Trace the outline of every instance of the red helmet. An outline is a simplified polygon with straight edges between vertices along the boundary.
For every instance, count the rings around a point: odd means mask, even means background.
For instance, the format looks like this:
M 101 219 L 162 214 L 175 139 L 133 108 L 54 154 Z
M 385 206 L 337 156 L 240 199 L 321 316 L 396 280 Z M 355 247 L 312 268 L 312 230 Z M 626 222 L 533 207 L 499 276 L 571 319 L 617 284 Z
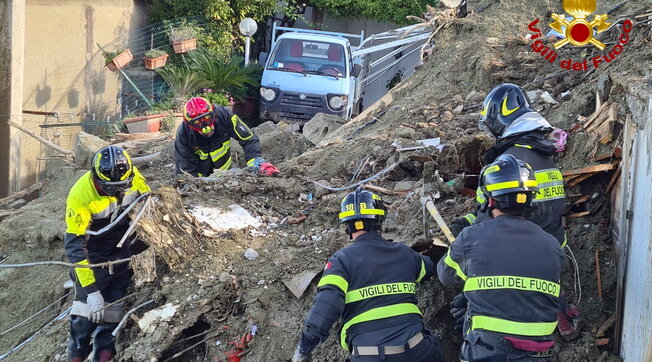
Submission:
M 200 97 L 193 97 L 187 101 L 184 107 L 184 120 L 191 129 L 201 134 L 208 134 L 214 130 L 214 120 L 212 116 L 213 107 L 207 99 Z

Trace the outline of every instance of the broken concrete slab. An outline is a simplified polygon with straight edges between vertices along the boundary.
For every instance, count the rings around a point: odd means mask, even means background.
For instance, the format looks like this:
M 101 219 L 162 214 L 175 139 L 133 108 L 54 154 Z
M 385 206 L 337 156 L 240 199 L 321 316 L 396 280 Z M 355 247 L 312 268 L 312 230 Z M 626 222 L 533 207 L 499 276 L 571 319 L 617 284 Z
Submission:
M 289 279 L 282 280 L 283 284 L 292 292 L 295 297 L 299 299 L 303 294 L 310 284 L 314 278 L 319 272 L 311 270 L 307 270 L 300 273 L 296 275 Z
M 275 123 L 271 121 L 267 121 L 255 127 L 254 132 L 258 135 L 270 133 L 274 132 L 279 130 L 279 127 Z
M 346 121 L 342 118 L 338 116 L 322 113 L 317 113 L 313 118 L 304 125 L 303 130 L 303 135 L 312 143 L 316 145 L 332 132 L 342 126 Z
M 416 182 L 412 181 L 399 181 L 394 187 L 394 191 L 401 192 L 409 191 L 413 190 L 416 184 Z
M 176 313 L 178 306 L 170 303 L 160 307 L 147 312 L 138 320 L 138 324 L 140 328 L 144 333 L 149 334 L 155 331 L 160 323 L 164 323 L 170 321 Z
M 108 143 L 100 138 L 82 131 L 77 135 L 77 139 L 74 152 L 75 152 L 75 158 L 77 165 L 81 168 L 89 168 L 92 162 L 92 158 L 99 149 L 108 145 Z

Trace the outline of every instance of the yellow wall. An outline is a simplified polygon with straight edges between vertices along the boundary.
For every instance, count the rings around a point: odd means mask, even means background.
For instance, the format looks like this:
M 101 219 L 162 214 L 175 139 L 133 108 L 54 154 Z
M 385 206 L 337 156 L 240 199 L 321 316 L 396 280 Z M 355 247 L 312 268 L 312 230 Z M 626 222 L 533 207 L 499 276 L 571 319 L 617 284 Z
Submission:
M 67 89 L 76 81 L 85 64 L 98 49 L 96 42 L 102 45 L 115 42 L 126 44 L 128 33 L 143 26 L 146 20 L 143 6 L 137 5 L 145 1 L 131 0 L 94 0 L 90 1 L 72 0 L 26 0 L 25 18 L 24 70 L 23 91 L 23 109 L 35 111 L 59 111 L 63 108 L 78 113 L 76 108 L 68 106 Z M 43 163 L 37 160 L 41 150 L 40 143 L 22 134 L 21 139 L 21 189 L 35 181 Z M 78 127 L 57 128 L 44 131 L 38 126 L 46 120 L 45 116 L 24 115 L 23 120 L 24 125 L 41 135 L 66 148 L 71 147 L 69 134 L 79 131 Z M 90 97 L 101 97 L 103 102 L 112 101 L 115 108 L 119 82 L 109 78 L 100 88 L 90 91 L 91 84 L 87 81 L 76 82 L 76 94 L 79 98 Z M 95 67 L 96 74 L 101 78 L 118 76 L 105 71 L 100 67 Z M 65 107 L 54 108 L 63 97 Z M 79 122 L 79 119 L 67 119 L 66 122 Z M 80 105 L 86 104 L 82 98 L 77 101 Z

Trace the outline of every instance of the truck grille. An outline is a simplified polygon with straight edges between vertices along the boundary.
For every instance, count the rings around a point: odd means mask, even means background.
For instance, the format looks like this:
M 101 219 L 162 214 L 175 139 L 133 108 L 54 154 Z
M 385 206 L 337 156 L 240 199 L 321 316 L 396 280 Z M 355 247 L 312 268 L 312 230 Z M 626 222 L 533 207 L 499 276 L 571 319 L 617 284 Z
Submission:
M 313 96 L 308 96 L 303 100 L 300 99 L 298 94 L 290 94 L 286 93 L 282 95 L 281 102 L 282 105 L 289 105 L 309 107 L 318 108 L 323 109 L 324 105 L 321 97 Z
M 305 113 L 283 112 L 279 112 L 279 114 L 283 120 L 286 120 L 292 122 L 297 122 L 304 123 L 309 121 L 313 118 L 316 113 L 307 114 Z

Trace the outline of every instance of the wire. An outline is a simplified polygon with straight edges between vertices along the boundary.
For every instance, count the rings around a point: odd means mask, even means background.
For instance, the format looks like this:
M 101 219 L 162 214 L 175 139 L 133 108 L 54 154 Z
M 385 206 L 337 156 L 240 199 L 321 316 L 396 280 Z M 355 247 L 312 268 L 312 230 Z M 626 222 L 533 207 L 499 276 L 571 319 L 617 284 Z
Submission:
M 58 303 L 69 296 L 72 292 L 68 292 L 62 297 L 58 299 L 54 302 L 35 313 L 31 316 L 14 326 L 0 333 L 0 337 L 1 336 L 25 324 L 34 318 Z
M 55 322 L 60 320 L 66 317 L 71 311 L 72 307 L 70 307 L 45 325 L 24 341 L 6 353 L 0 356 L 0 361 L 3 360 L 12 354 L 18 351 L 23 348 L 26 344 L 30 343 L 40 332 L 47 328 Z
M 336 192 L 337 191 L 341 191 L 353 188 L 362 184 L 373 180 L 390 171 L 400 163 L 395 163 L 388 167 L 387 167 L 378 173 L 368 178 L 353 184 L 347 186 L 336 188 L 321 184 L 308 178 L 303 177 L 309 181 L 318 186 L 328 190 Z
M 581 281 L 580 278 L 579 267 L 576 259 L 569 245 L 567 243 L 566 247 L 567 249 L 570 254 L 567 254 L 571 260 L 574 266 L 574 290 L 578 298 L 575 304 L 577 307 L 580 304 L 582 295 Z
M 51 261 L 33 262 L 18 264 L 0 264 L 0 268 L 16 268 L 33 266 L 44 265 L 58 265 L 70 267 L 75 268 L 95 268 L 111 266 L 127 262 L 131 260 L 131 256 L 130 258 L 119 259 L 117 260 L 95 264 L 88 264 L 84 265 L 80 264 L 63 262 L 59 261 Z

